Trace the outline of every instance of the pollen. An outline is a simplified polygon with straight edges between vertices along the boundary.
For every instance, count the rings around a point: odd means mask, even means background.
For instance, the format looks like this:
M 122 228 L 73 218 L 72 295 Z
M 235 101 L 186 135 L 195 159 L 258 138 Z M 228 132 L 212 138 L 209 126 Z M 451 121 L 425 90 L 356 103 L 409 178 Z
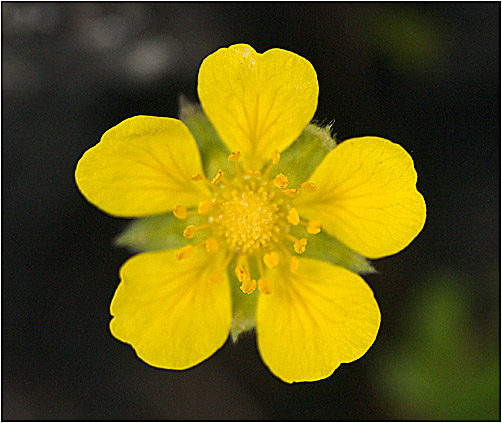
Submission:
M 291 208 L 288 213 L 288 214 L 287 218 L 288 222 L 295 226 L 299 224 L 300 221 L 298 213 L 296 209 L 295 208 Z
M 180 205 L 176 205 L 175 207 L 174 205 L 173 212 L 174 216 L 178 218 L 179 219 L 185 219 L 187 216 L 187 208 L 184 206 Z
M 206 252 L 215 252 L 219 249 L 219 245 L 218 241 L 214 238 L 210 238 L 205 241 Z
M 213 205 L 212 201 L 207 200 L 200 203 L 199 202 L 198 209 L 198 213 L 204 215 L 209 214 Z
M 224 280 L 224 276 L 222 273 L 218 272 L 213 272 L 209 277 L 208 282 L 213 285 L 215 285 L 223 282 Z
M 176 256 L 178 260 L 182 260 L 182 259 L 190 257 L 193 253 L 193 246 L 189 244 L 183 247 L 178 251 Z
M 264 294 L 268 295 L 272 293 L 272 288 L 271 283 L 269 279 L 261 278 L 258 282 L 258 289 Z
M 292 256 L 291 258 L 290 265 L 290 270 L 292 273 L 296 273 L 297 269 L 298 271 L 299 262 L 297 257 L 296 256 Z
M 289 183 L 288 179 L 285 175 L 281 173 L 276 176 L 273 181 L 274 185 L 279 188 L 284 189 L 288 186 Z
M 223 170 L 219 169 L 214 177 L 211 182 L 214 184 L 216 184 L 222 180 L 224 176 Z
M 281 155 L 277 149 L 275 149 L 272 153 L 271 155 L 272 163 L 275 165 L 279 163 Z
M 204 176 L 198 173 L 194 173 L 196 174 L 192 174 L 191 177 L 192 180 L 197 181 L 204 180 L 205 178 Z
M 193 238 L 196 231 L 196 227 L 193 225 L 189 225 L 184 229 L 183 236 L 188 239 L 189 239 Z
M 317 234 L 321 231 L 322 227 L 322 226 L 320 222 L 315 220 L 312 220 L 308 222 L 307 227 L 307 232 L 311 234 Z
M 241 155 L 240 151 L 233 151 L 228 157 L 228 161 L 230 162 L 234 162 L 238 160 L 241 156 Z
M 301 188 L 307 193 L 310 193 L 315 192 L 317 188 L 313 182 L 310 182 L 306 181 L 308 182 L 304 182 L 301 184 Z
M 296 198 L 298 195 L 300 190 L 292 188 L 294 189 L 286 189 L 282 191 L 285 195 L 291 198 Z
M 267 253 L 263 256 L 263 260 L 266 266 L 272 269 L 276 268 L 279 262 L 279 256 L 277 252 L 270 252 L 272 253 Z
M 253 293 L 256 288 L 257 285 L 256 280 L 252 279 L 247 279 L 243 281 L 240 288 L 242 292 L 246 293 L 244 294 L 249 294 Z
M 294 243 L 294 249 L 296 253 L 301 254 L 305 251 L 307 243 L 307 239 L 306 238 L 302 238 Z
M 267 191 L 255 192 L 249 189 L 243 192 L 232 191 L 231 196 L 228 200 L 221 203 L 219 213 L 216 220 L 220 224 L 222 232 L 227 242 L 230 247 L 241 252 L 251 252 L 259 248 L 268 246 L 273 239 L 276 232 L 278 216 L 277 212 L 278 208 L 274 201 L 269 201 Z
M 297 255 L 305 253 L 307 246 L 307 238 L 296 238 L 290 231 L 294 226 L 303 225 L 308 233 L 314 235 L 321 231 L 321 222 L 314 220 L 308 221 L 300 217 L 296 208 L 292 207 L 292 200 L 299 195 L 315 191 L 316 187 L 312 182 L 304 182 L 295 187 L 290 187 L 288 177 L 282 173 L 272 173 L 280 158 L 279 150 L 274 150 L 271 154 L 269 162 L 261 171 L 242 167 L 240 163 L 241 153 L 236 151 L 230 153 L 227 160 L 233 163 L 235 172 L 227 179 L 222 170 L 218 170 L 213 179 L 197 174 L 192 175 L 192 179 L 202 181 L 207 184 L 213 195 L 209 198 L 201 198 L 195 211 L 179 204 L 174 207 L 173 214 L 181 220 L 191 215 L 195 224 L 186 226 L 183 232 L 184 238 L 191 239 L 197 234 L 200 240 L 179 250 L 176 257 L 180 260 L 190 256 L 195 248 L 203 248 L 206 253 L 224 255 L 228 264 L 236 259 L 235 274 L 242 292 L 249 295 L 257 289 L 263 294 L 272 294 L 271 273 L 289 269 L 293 273 L 297 271 L 299 262 Z M 211 274 L 208 279 L 211 284 L 218 283 L 224 278 L 219 274 Z M 284 243 L 293 244 L 293 251 L 288 251 Z

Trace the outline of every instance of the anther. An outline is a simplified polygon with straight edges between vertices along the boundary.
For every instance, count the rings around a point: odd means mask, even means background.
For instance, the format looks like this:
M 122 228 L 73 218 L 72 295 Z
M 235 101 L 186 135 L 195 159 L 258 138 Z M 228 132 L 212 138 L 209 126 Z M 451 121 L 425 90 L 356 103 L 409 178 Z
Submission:
M 214 272 L 209 276 L 208 281 L 209 283 L 215 285 L 223 282 L 224 280 L 224 276 L 222 273 L 218 272 Z
M 296 273 L 297 269 L 298 271 L 299 262 L 297 257 L 292 255 L 290 263 L 290 268 L 291 272 Z
M 277 175 L 276 176 L 273 181 L 274 184 L 277 188 L 286 189 L 289 183 L 288 178 L 283 174 L 281 173 Z
M 291 208 L 288 213 L 287 219 L 289 223 L 290 223 L 295 226 L 299 224 L 300 220 L 297 210 L 295 208 Z
M 222 170 L 220 169 L 219 169 L 214 177 L 211 182 L 211 183 L 216 184 L 221 181 L 224 177 L 224 174 Z
M 260 177 L 261 176 L 261 172 L 257 170 L 247 169 L 246 171 L 247 175 L 256 177 Z
M 209 222 L 196 226 L 192 225 L 188 225 L 184 230 L 183 235 L 186 238 L 190 239 L 194 237 L 196 231 L 197 231 L 211 226 L 215 224 L 213 222 Z
M 219 245 L 218 241 L 214 238 L 210 238 L 205 241 L 206 252 L 214 252 L 218 250 L 219 249 Z
M 249 294 L 253 293 L 256 288 L 257 285 L 256 280 L 252 279 L 246 278 L 242 283 L 240 287 L 241 291 L 245 293 L 245 294 Z
M 303 239 L 297 240 L 294 244 L 294 249 L 296 253 L 301 254 L 305 251 L 307 243 L 307 239 L 305 238 L 301 238 Z
M 301 184 L 301 188 L 307 193 L 311 193 L 315 191 L 316 191 L 317 188 L 314 183 L 310 182 L 306 181 L 308 182 L 304 182 Z
M 285 195 L 291 198 L 296 198 L 298 195 L 300 190 L 292 188 L 294 189 L 286 189 L 282 191 Z
M 280 154 L 278 150 L 279 149 L 274 149 L 271 155 L 272 162 L 275 166 L 276 165 L 279 163 L 281 155 Z
M 315 220 L 312 220 L 308 222 L 307 227 L 307 232 L 311 234 L 317 234 L 321 231 L 322 227 L 322 226 L 320 222 Z
M 242 266 L 238 265 L 237 267 L 236 265 L 235 272 L 236 276 L 240 283 L 247 279 L 250 279 L 250 275 L 248 271 Z
M 200 203 L 199 202 L 198 209 L 198 213 L 202 215 L 206 215 L 209 214 L 213 205 L 213 202 L 208 200 Z
M 183 236 L 188 239 L 194 238 L 193 237 L 197 229 L 196 228 L 194 225 L 189 225 L 184 229 Z
M 261 293 L 268 295 L 272 293 L 272 288 L 270 280 L 269 280 L 265 278 L 262 278 L 258 280 L 258 289 L 259 289 Z
M 230 162 L 234 162 L 238 161 L 241 156 L 241 155 L 240 151 L 233 151 L 228 157 L 228 161 Z
M 178 251 L 176 256 L 178 260 L 183 260 L 181 259 L 187 258 L 191 256 L 193 252 L 193 246 L 191 245 L 187 245 L 183 247 Z
M 191 179 L 195 181 L 198 181 L 206 179 L 204 176 L 198 173 L 196 173 L 191 175 Z
M 276 268 L 279 262 L 279 257 L 278 253 L 273 251 L 274 252 L 266 253 L 263 257 L 263 261 L 267 267 L 271 268 L 272 269 Z
M 185 206 L 179 205 L 175 205 L 173 209 L 173 215 L 179 219 L 185 219 L 187 216 L 187 209 Z

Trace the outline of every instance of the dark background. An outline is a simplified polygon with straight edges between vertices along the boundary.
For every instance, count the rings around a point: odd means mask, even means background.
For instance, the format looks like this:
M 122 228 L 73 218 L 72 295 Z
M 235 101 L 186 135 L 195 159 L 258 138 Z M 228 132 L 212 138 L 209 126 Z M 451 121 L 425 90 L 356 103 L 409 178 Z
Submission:
M 2 3 L 2 419 L 138 420 L 175 419 L 385 420 L 500 419 L 500 3 L 37 3 Z M 218 353 L 195 368 L 182 372 L 155 370 L 137 359 L 131 348 L 115 340 L 108 332 L 108 306 L 118 282 L 117 270 L 130 253 L 112 246 L 112 240 L 128 222 L 105 215 L 87 203 L 75 188 L 73 173 L 77 160 L 105 131 L 126 118 L 137 115 L 177 116 L 177 97 L 182 92 L 195 101 L 197 69 L 203 58 L 218 48 L 239 42 L 249 43 L 259 52 L 278 46 L 306 57 L 317 70 L 320 87 L 317 120 L 336 120 L 335 129 L 340 140 L 363 135 L 378 135 L 402 144 L 412 155 L 419 175 L 418 186 L 428 204 L 428 218 L 423 232 L 403 253 L 375 263 L 380 273 L 366 277 L 382 308 L 382 326 L 376 342 L 362 360 L 340 367 L 331 378 L 315 383 L 288 385 L 273 377 L 259 359 L 253 334 L 243 337 L 235 347 L 229 341 Z

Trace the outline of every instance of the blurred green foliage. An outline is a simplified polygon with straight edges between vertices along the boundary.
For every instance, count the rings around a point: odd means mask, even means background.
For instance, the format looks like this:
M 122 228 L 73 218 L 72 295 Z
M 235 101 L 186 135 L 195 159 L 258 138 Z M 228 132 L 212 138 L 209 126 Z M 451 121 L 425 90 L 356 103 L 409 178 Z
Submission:
M 413 301 L 407 320 L 403 322 L 401 333 L 406 334 L 402 344 L 388 351 L 378 372 L 379 386 L 396 414 L 396 419 L 416 420 L 500 420 L 500 331 L 498 325 L 498 318 L 494 312 L 486 327 L 479 327 L 480 319 L 474 316 L 472 299 L 473 294 L 463 279 L 451 273 L 438 273 L 429 280 L 424 291 Z
M 370 21 L 369 30 L 373 35 L 372 39 L 375 47 L 397 68 L 407 72 L 430 72 L 437 69 L 441 69 L 445 65 L 447 45 L 447 39 L 444 34 L 442 28 L 432 17 L 415 10 L 413 6 L 396 8 L 392 3 L 377 5 L 374 11 L 378 19 Z

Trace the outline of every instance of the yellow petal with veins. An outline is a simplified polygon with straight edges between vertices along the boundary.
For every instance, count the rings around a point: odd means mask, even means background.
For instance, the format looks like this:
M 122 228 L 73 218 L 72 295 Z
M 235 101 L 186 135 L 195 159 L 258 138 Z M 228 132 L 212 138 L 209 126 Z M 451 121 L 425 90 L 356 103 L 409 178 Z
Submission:
M 257 339 L 260 355 L 272 373 L 286 382 L 316 381 L 330 376 L 341 363 L 349 363 L 363 356 L 376 339 L 380 323 L 380 314 L 378 306 L 371 289 L 360 276 L 345 269 L 328 263 L 310 259 L 299 259 L 299 266 L 296 273 L 291 272 L 287 263 L 282 265 L 276 270 L 267 271 L 267 277 L 274 286 L 272 294 L 259 296 L 257 311 Z
M 194 138 L 184 124 L 176 119 L 145 116 L 137 116 L 124 121 L 106 132 L 99 143 L 84 153 L 76 168 L 75 179 L 80 190 L 87 200 L 108 214 L 123 217 L 139 217 L 169 212 L 176 205 L 194 206 L 204 198 L 208 198 L 212 194 L 204 184 L 194 182 L 191 178 L 192 173 L 203 173 L 199 153 Z
M 317 187 L 316 191 L 308 195 L 300 196 L 295 201 L 295 206 L 302 217 L 320 221 L 324 230 L 357 252 L 369 258 L 378 258 L 397 253 L 408 245 L 423 228 L 426 217 L 426 205 L 423 197 L 416 189 L 417 176 L 411 156 L 399 145 L 378 137 L 363 137 L 348 140 L 340 144 L 325 157 L 310 179 Z
M 217 50 L 203 61 L 199 71 L 198 82 L 198 94 L 202 107 L 223 141 L 231 151 L 241 151 L 245 168 L 260 169 L 268 161 L 273 150 L 283 151 L 298 137 L 313 117 L 317 107 L 318 85 L 316 73 L 310 62 L 294 53 L 280 49 L 271 49 L 262 54 L 257 53 L 250 45 L 238 44 Z
M 113 317 L 110 326 L 112 334 L 121 341 L 131 344 L 140 358 L 152 366 L 170 369 L 184 369 L 194 366 L 209 357 L 223 345 L 228 337 L 232 318 L 230 290 L 223 261 L 208 254 L 201 249 L 194 250 L 192 257 L 182 261 L 177 260 L 175 251 L 150 252 L 132 256 L 120 269 L 121 282 L 112 301 L 110 310 Z

